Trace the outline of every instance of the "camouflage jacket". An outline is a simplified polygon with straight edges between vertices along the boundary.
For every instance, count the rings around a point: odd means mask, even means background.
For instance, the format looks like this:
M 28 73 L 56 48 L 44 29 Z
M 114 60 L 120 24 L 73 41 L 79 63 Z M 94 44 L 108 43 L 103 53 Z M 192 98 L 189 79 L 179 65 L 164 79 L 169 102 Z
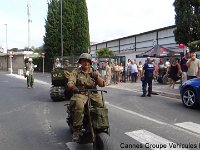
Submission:
M 34 64 L 32 63 L 26 63 L 26 67 L 25 65 L 26 69 L 26 71 L 29 71 L 29 74 L 32 75 L 33 75 L 34 69 Z
M 93 71 L 92 67 L 90 73 L 87 73 L 83 72 L 81 68 L 75 68 L 71 73 L 71 74 L 68 80 L 68 84 L 72 84 L 78 87 L 86 89 L 91 89 L 96 88 L 97 84 L 94 78 L 92 78 L 92 75 L 91 77 Z M 98 71 L 98 75 L 100 78 L 100 74 Z
M 68 84 L 70 84 L 74 85 L 80 89 L 93 89 L 97 87 L 97 84 L 94 78 L 91 77 L 91 75 L 93 71 L 92 67 L 91 69 L 91 73 L 87 73 L 83 72 L 81 68 L 78 68 L 74 69 L 70 75 L 69 79 L 68 80 Z M 71 100 L 75 100 L 79 99 L 83 101 L 85 104 L 87 100 L 88 97 L 86 92 L 85 94 L 84 92 L 82 93 L 77 93 L 73 94 L 73 97 L 72 95 Z M 101 101 L 102 103 L 101 97 L 98 93 L 92 92 L 90 96 L 91 99 L 95 101 L 100 103 Z M 100 78 L 100 74 L 98 71 L 98 75 Z

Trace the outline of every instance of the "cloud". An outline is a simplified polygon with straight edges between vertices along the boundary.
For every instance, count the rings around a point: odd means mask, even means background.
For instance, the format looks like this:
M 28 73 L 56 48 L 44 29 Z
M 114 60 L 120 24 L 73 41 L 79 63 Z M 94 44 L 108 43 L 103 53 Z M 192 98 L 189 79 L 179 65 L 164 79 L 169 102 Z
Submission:
M 164 27 L 171 25 L 174 25 L 174 8 L 172 5 L 175 0 L 109 0 L 86 0 L 88 9 L 89 25 L 91 42 L 100 42 L 104 40 L 110 40 L 144 32 Z M 4 24 L 7 23 L 8 31 L 8 47 L 11 48 L 15 47 L 22 48 L 28 45 L 28 28 L 27 5 L 27 1 L 12 0 L 12 5 L 10 1 L 2 1 L 0 7 L 0 34 L 2 35 L 0 38 L 0 46 L 5 47 L 5 28 Z M 47 15 L 47 0 L 29 0 L 31 5 L 30 9 L 32 22 L 30 31 L 31 41 L 31 46 L 37 47 L 43 45 L 43 37 L 45 33 L 45 19 Z
M 174 25 L 174 12 L 172 4 L 173 4 L 173 0 L 153 0 L 149 1 L 145 0 L 125 0 L 127 1 L 121 0 L 102 0 L 97 2 L 92 0 L 87 0 L 88 6 L 89 19 L 90 27 L 91 41 L 98 42 L 105 40 L 109 40 L 122 37 L 140 33 L 167 26 Z

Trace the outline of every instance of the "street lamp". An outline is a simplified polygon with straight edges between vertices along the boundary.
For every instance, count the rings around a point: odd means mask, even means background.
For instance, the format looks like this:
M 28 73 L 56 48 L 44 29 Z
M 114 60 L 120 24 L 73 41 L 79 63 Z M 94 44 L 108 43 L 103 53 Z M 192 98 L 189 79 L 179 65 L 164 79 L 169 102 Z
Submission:
M 11 51 L 9 51 L 10 64 L 10 73 L 11 75 L 13 71 L 12 62 L 13 52 Z
M 6 52 L 5 52 L 6 54 L 8 49 L 7 36 L 7 24 L 4 24 L 6 28 Z

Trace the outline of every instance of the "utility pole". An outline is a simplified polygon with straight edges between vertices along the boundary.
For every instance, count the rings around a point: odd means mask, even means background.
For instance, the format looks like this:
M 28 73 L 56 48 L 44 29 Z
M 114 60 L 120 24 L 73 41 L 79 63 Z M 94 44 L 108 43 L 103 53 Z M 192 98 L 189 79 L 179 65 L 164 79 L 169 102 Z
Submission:
M 41 54 L 43 61 L 43 70 L 42 68 L 43 71 L 43 75 L 44 73 L 44 63 L 45 53 L 41 53 Z
M 61 9 L 60 12 L 61 10 L 61 58 L 63 58 L 63 38 L 62 25 L 62 18 L 63 14 L 62 16 L 63 11 L 62 0 L 60 1 L 61 3 L 61 7 L 60 5 Z
M 7 38 L 7 24 L 3 24 L 6 26 L 6 48 L 5 53 L 9 52 L 8 51 L 8 47 Z
M 28 22 L 28 52 L 30 48 L 30 24 L 32 21 L 30 18 L 30 14 L 31 16 L 30 11 L 30 1 L 28 0 L 27 3 L 27 8 Z

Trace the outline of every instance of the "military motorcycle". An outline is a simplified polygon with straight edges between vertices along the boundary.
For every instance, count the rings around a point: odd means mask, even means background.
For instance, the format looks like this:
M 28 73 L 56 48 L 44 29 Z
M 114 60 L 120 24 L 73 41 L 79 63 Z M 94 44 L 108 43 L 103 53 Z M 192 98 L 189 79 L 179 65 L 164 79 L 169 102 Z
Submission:
M 77 142 L 77 143 L 82 144 L 93 143 L 93 150 L 113 150 L 113 147 L 110 136 L 109 124 L 108 115 L 108 109 L 104 107 L 101 108 L 92 106 L 90 96 L 92 92 L 99 92 L 101 93 L 102 101 L 104 105 L 103 93 L 107 93 L 107 91 L 103 90 L 92 89 L 88 89 L 86 90 L 80 90 L 83 92 L 87 92 L 88 94 L 88 99 L 85 105 L 84 112 L 84 116 L 83 123 L 80 134 L 79 139 Z M 73 116 L 73 111 L 71 108 L 69 103 L 64 106 L 67 106 L 67 112 L 68 116 L 66 120 L 68 125 L 69 126 L 71 131 L 73 131 L 73 120 L 74 114 Z
M 73 57 L 55 57 L 54 59 L 54 63 L 53 68 L 51 72 L 51 77 L 52 85 L 50 89 L 50 96 L 53 101 L 69 100 L 71 98 L 72 94 L 68 89 L 66 85 L 68 81 L 68 77 L 69 77 L 72 70 L 77 67 L 77 58 Z

